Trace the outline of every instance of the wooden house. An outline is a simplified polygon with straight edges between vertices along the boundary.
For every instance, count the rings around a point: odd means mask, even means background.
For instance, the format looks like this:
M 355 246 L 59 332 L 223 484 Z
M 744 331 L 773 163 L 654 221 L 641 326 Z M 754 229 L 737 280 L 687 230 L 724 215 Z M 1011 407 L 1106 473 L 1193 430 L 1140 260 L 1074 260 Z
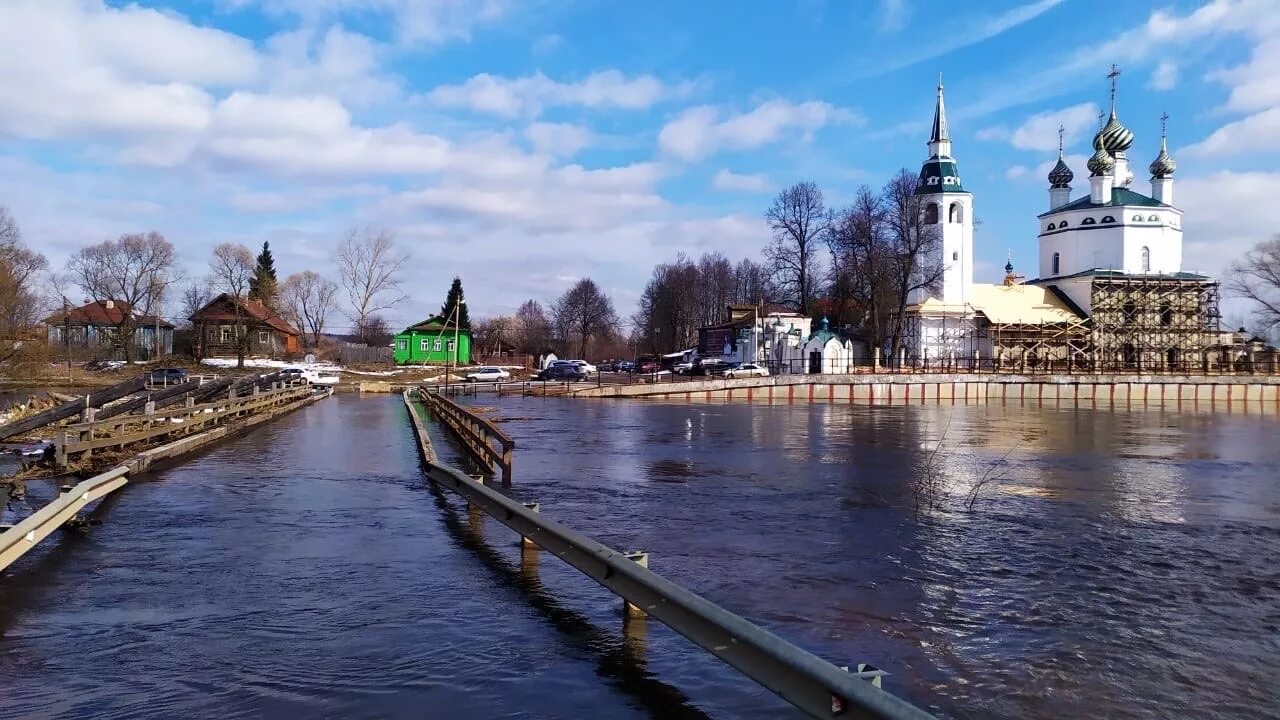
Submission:
M 149 358 L 171 354 L 173 349 L 174 327 L 171 323 L 151 315 L 134 315 L 128 303 L 110 300 L 86 303 L 69 311 L 57 313 L 45 319 L 48 342 L 56 348 L 70 347 L 75 353 L 100 359 L 122 359 L 121 326 L 128 316 L 135 329 L 129 354 L 130 358 Z
M 441 316 L 434 316 L 417 324 L 411 326 L 395 336 L 393 342 L 393 356 L 395 364 L 446 364 L 451 362 L 460 365 L 465 365 L 471 363 L 471 331 L 466 328 L 458 328 Z
M 236 357 L 239 353 L 242 337 L 244 340 L 244 356 L 276 357 L 298 353 L 300 349 L 300 332 L 278 314 L 259 300 L 240 298 L 223 292 L 190 317 L 195 333 L 197 352 L 204 357 Z

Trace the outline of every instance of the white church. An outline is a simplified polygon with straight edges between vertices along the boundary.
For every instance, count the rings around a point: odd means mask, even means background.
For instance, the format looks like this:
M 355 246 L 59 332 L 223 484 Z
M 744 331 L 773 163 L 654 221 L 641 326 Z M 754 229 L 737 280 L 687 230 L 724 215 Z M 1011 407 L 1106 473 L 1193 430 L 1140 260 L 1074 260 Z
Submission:
M 973 281 L 973 195 L 964 189 L 952 150 L 941 82 L 938 87 L 932 132 L 916 192 L 922 201 L 924 225 L 939 235 L 933 264 L 942 266 L 940 289 L 935 292 L 920 291 L 910 298 L 904 325 L 903 357 L 891 359 L 896 364 L 935 367 L 990 367 L 1014 369 L 1171 370 L 1213 363 L 1218 335 L 1218 283 L 1207 277 L 1182 271 L 1182 211 L 1173 205 L 1173 175 L 1177 165 L 1168 153 L 1163 126 L 1159 152 L 1150 166 L 1150 194 L 1135 191 L 1127 154 L 1135 137 L 1116 117 L 1116 79 L 1120 72 L 1112 67 L 1110 117 L 1094 136 L 1088 194 L 1072 200 L 1073 171 L 1064 162 L 1060 130 L 1058 162 L 1048 175 L 1049 210 L 1036 218 L 1039 247 L 1038 278 L 1024 282 L 1007 263 L 1004 284 L 980 284 Z

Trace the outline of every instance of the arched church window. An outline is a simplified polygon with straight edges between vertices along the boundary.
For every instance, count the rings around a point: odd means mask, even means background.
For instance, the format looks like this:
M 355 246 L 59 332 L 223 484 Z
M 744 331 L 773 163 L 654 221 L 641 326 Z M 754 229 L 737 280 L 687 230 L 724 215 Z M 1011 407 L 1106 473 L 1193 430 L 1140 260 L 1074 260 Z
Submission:
M 1143 273 L 1150 272 L 1150 249 L 1146 246 L 1141 247 L 1141 269 Z
M 939 221 L 939 208 L 937 203 L 928 203 L 925 209 L 925 216 L 924 220 L 925 224 L 937 224 Z
M 1116 219 L 1112 216 L 1104 216 L 1100 222 L 1104 224 L 1109 223 L 1114 223 Z
M 953 252 L 952 255 L 952 260 L 954 261 L 958 261 L 958 252 Z
M 1050 231 L 1056 229 L 1056 225 L 1054 223 L 1050 223 L 1047 227 L 1047 230 Z
M 963 207 L 961 203 L 957 202 L 953 202 L 950 206 L 949 211 L 949 222 L 954 223 L 963 223 Z
M 1068 224 L 1067 220 L 1063 220 L 1058 224 L 1059 229 L 1063 228 L 1067 228 Z
M 1142 222 L 1143 218 L 1140 214 L 1135 214 L 1132 219 L 1135 222 Z
M 1052 274 L 1057 276 L 1060 272 L 1060 253 L 1055 252 L 1052 257 Z
M 1096 225 L 1096 220 L 1091 217 L 1087 217 L 1082 221 L 1081 225 Z
M 1158 220 L 1158 216 L 1153 214 L 1148 217 L 1148 221 L 1155 222 L 1159 221 Z

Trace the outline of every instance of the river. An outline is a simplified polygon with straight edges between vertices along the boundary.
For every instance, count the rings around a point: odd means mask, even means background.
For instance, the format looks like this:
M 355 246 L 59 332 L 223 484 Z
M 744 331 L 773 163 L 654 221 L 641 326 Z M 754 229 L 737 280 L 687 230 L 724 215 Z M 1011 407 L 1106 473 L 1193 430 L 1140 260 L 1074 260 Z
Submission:
M 647 549 L 652 569 L 838 664 L 871 663 L 890 671 L 885 688 L 947 718 L 1278 718 L 1280 708 L 1280 419 L 1270 416 L 1007 407 L 678 404 L 481 397 L 518 443 L 511 494 L 617 549 Z M 653 620 L 642 638 L 623 634 L 618 599 L 552 558 L 542 557 L 535 574 L 521 570 L 517 538 L 492 519 L 477 526 L 462 504 L 425 484 L 400 398 L 337 396 L 128 486 L 97 511 L 102 525 L 31 552 L 0 579 L 0 717 L 119 717 L 764 718 L 797 716 L 789 707 Z M 446 459 L 463 462 L 447 439 L 436 445 Z

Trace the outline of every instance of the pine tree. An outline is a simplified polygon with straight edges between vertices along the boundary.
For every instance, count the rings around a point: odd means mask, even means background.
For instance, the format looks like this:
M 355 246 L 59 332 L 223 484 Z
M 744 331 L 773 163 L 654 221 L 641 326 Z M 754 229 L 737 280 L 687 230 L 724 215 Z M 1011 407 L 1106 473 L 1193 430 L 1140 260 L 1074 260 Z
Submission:
M 277 305 L 278 291 L 278 281 L 274 265 L 274 259 L 269 247 L 269 242 L 264 242 L 262 251 L 257 257 L 253 277 L 249 280 L 249 299 L 258 299 L 268 306 L 273 308 Z
M 446 300 L 441 311 L 441 316 L 449 323 L 455 322 L 454 313 L 457 306 L 457 315 L 456 322 L 458 327 L 469 330 L 471 329 L 467 305 L 463 300 L 464 296 L 460 277 L 455 277 L 448 292 Z

